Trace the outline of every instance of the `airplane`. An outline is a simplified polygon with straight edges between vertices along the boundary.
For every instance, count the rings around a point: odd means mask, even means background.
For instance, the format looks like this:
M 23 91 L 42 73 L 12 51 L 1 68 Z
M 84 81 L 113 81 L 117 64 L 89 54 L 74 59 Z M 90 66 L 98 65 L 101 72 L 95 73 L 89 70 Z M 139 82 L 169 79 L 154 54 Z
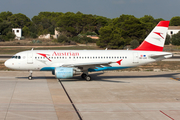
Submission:
M 5 66 L 11 69 L 20 70 L 27 70 L 30 74 L 28 78 L 30 81 L 32 78 L 32 71 L 51 71 L 54 76 L 58 79 L 64 79 L 71 78 L 75 75 L 81 75 L 81 77 L 87 81 L 91 81 L 91 76 L 87 74 L 90 72 L 100 71 L 113 70 L 117 70 L 135 67 L 141 65 L 162 60 L 168 58 L 172 57 L 172 53 L 167 52 L 163 52 L 163 49 L 168 28 L 169 24 L 169 21 L 160 21 L 157 25 L 140 45 L 136 49 L 130 50 L 74 50 L 32 50 L 20 52 L 14 55 L 12 58 L 4 62 Z

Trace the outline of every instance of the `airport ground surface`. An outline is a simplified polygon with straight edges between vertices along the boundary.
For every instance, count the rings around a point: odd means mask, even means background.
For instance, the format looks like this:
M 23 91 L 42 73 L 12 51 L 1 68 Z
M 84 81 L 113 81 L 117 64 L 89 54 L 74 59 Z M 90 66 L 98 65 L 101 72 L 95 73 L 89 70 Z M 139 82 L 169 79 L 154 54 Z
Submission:
M 179 82 L 180 72 L 119 72 L 115 71 L 102 73 L 92 73 L 91 75 L 94 81 L 88 82 L 82 80 L 79 76 L 69 79 L 59 81 L 52 76 L 50 72 L 33 72 L 34 80 L 27 80 L 28 72 L 14 71 L 0 71 L 0 120 L 44 120 L 76 120 L 80 119 L 87 120 L 180 120 L 180 80 Z M 63 87 L 65 88 L 66 92 L 64 91 Z

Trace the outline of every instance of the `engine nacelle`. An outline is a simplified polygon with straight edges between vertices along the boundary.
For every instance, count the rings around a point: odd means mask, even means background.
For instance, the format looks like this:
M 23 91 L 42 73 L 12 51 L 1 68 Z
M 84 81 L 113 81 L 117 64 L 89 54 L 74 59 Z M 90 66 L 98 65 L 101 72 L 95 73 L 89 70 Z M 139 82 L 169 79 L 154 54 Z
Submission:
M 57 79 L 64 79 L 73 77 L 73 75 L 80 74 L 82 73 L 80 71 L 76 71 L 72 68 L 66 67 L 56 67 L 55 70 L 55 75 Z

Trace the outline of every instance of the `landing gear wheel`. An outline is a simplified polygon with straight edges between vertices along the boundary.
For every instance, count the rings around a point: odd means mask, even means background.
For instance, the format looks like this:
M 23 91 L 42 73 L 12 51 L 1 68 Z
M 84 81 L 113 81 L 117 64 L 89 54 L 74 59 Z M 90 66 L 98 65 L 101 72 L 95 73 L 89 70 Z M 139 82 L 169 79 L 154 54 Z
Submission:
M 31 80 L 32 80 L 32 76 L 28 76 L 28 79 Z
M 86 81 L 91 81 L 91 77 L 88 75 L 85 77 Z
M 84 73 L 81 75 L 81 76 L 84 80 L 87 75 Z
M 31 80 L 32 80 L 32 72 L 34 71 L 30 70 L 29 73 L 28 79 Z

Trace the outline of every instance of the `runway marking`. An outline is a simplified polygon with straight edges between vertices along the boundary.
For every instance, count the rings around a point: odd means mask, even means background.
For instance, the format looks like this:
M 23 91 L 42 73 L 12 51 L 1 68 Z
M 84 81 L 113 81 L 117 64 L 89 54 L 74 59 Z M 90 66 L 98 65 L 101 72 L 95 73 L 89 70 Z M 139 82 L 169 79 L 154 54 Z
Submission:
M 180 78 L 171 78 L 171 79 L 176 81 L 180 81 Z
M 78 116 L 80 120 L 83 120 L 79 112 L 73 102 L 65 88 L 63 84 L 60 79 L 58 79 L 60 83 L 66 94 L 72 105 Z
M 174 119 L 162 111 L 160 109 L 160 112 L 172 120 L 176 120 Z

